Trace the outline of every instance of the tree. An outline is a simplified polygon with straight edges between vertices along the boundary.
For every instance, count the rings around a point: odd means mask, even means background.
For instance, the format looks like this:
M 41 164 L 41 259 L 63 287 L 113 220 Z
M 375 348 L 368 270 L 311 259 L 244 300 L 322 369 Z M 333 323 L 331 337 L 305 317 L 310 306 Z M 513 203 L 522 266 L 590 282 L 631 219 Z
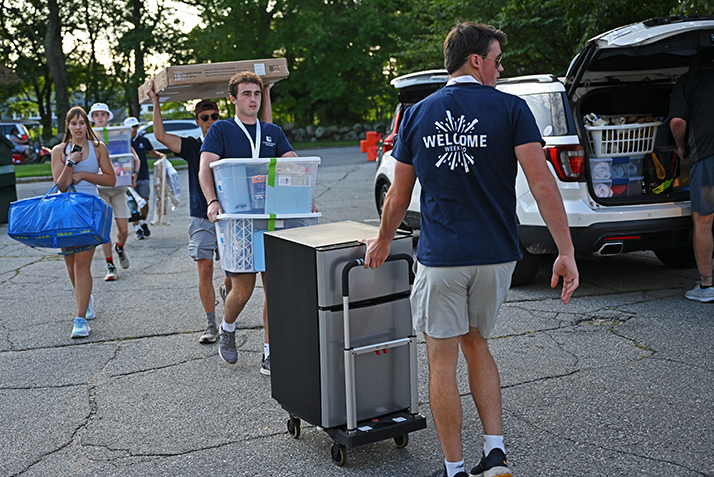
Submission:
M 156 2 L 156 10 L 152 12 L 146 9 L 143 0 L 126 0 L 112 4 L 114 18 L 121 20 L 114 25 L 118 40 L 114 46 L 114 51 L 118 60 L 114 64 L 114 72 L 123 85 L 127 104 L 131 116 L 139 117 L 140 113 L 140 106 L 138 100 L 138 88 L 147 78 L 145 62 L 147 56 L 156 53 L 163 53 L 171 50 L 171 46 L 181 34 L 174 26 L 178 24 L 179 20 L 173 16 L 173 10 L 162 1 Z
M 56 103 L 58 122 L 58 133 L 63 134 L 65 125 L 63 119 L 66 115 L 69 109 L 69 94 L 65 61 L 65 57 L 62 48 L 61 22 L 59 7 L 56 0 L 48 0 L 49 14 L 47 29 L 44 40 L 44 44 L 47 60 L 48 67 L 53 79 Z

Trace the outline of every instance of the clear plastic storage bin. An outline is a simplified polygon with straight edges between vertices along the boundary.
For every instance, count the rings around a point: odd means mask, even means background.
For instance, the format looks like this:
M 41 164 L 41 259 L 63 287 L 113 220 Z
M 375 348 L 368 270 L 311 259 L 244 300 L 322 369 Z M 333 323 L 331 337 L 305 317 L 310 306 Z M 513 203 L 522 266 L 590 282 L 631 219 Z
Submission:
M 216 223 L 216 231 L 221 265 L 223 270 L 231 272 L 246 272 L 265 271 L 264 240 L 263 234 L 269 230 L 276 230 L 300 227 L 312 225 L 317 225 L 321 213 L 312 213 L 301 215 L 293 215 L 289 214 L 279 215 L 271 219 L 269 215 L 220 214 Z
M 654 141 L 657 130 L 661 122 L 640 123 L 606 126 L 597 126 L 585 125 L 588 141 L 590 155 L 600 158 L 644 154 L 653 152 L 654 146 Z
M 609 158 L 604 158 L 590 157 L 590 164 L 591 176 L 593 180 L 606 180 L 612 178 L 612 173 L 611 171 L 613 159 Z
M 622 157 L 616 157 L 612 158 L 612 163 L 611 170 L 613 179 L 618 178 L 639 177 L 643 175 L 643 166 L 644 156 L 624 156 Z
M 613 196 L 612 187 L 612 180 L 609 179 L 605 180 L 592 180 L 593 185 L 593 189 L 596 196 L 600 198 L 608 198 Z
M 124 186 L 132 186 L 132 175 L 134 167 L 134 154 L 121 154 L 119 155 L 111 155 L 110 157 L 116 176 L 116 182 L 115 187 Z
M 107 144 L 109 155 L 131 154 L 132 127 L 127 126 L 120 126 L 116 127 L 106 127 L 106 136 L 108 139 L 108 143 L 105 141 L 104 128 L 94 128 L 95 133 L 99 139 Z
M 218 199 L 224 214 L 310 214 L 312 210 L 317 171 L 320 161 L 320 157 L 287 157 L 289 158 L 237 159 L 224 159 L 211 163 Z

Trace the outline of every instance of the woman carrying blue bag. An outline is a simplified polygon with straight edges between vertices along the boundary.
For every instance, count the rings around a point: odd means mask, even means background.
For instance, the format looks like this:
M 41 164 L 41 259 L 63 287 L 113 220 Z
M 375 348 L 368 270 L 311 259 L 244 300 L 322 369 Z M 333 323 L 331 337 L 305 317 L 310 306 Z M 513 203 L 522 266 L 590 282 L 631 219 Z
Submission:
M 66 117 L 64 141 L 52 149 L 51 163 L 53 177 L 58 190 L 64 193 L 73 185 L 77 192 L 98 196 L 97 185 L 111 187 L 115 185 L 116 177 L 106 146 L 97 137 L 92 130 L 86 113 L 80 106 L 69 109 Z M 90 247 L 62 247 L 62 252 L 75 293 L 77 310 L 71 337 L 80 338 L 88 336 L 90 328 L 87 322 L 95 317 L 92 295 L 92 283 L 91 266 L 94 253 L 94 246 Z

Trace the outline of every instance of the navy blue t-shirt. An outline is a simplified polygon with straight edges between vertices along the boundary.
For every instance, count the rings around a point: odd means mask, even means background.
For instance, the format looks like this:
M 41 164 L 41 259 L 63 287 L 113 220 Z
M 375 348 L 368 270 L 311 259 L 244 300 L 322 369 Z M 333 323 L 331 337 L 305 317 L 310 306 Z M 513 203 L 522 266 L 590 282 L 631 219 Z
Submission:
M 532 113 L 523 99 L 476 83 L 462 83 L 442 88 L 406 111 L 392 155 L 400 162 L 413 165 L 422 188 L 420 200 L 421 212 L 421 233 L 417 248 L 417 259 L 425 265 L 436 267 L 461 266 L 506 263 L 520 259 L 516 212 L 515 181 L 518 167 L 514 147 L 533 142 L 544 144 Z
M 135 150 L 140 160 L 140 168 L 138 172 L 137 180 L 149 180 L 150 177 L 147 159 L 147 151 L 150 151 L 154 149 L 150 141 L 146 138 L 142 136 L 138 136 L 132 140 L 132 146 Z
M 223 158 L 252 158 L 251 147 L 245 134 L 235 122 L 233 118 L 213 122 L 208 132 L 200 152 L 206 151 L 216 154 Z M 282 129 L 277 125 L 260 121 L 261 131 L 261 138 L 259 158 L 270 158 L 281 157 L 286 153 L 293 150 Z M 244 124 L 253 141 L 256 134 L 256 125 Z
M 200 152 L 202 143 L 201 139 L 197 139 L 192 137 L 181 137 L 181 149 L 178 155 L 186 161 L 188 165 L 188 174 L 190 205 L 190 216 L 194 217 L 207 219 L 207 202 L 203 193 L 199 180 Z

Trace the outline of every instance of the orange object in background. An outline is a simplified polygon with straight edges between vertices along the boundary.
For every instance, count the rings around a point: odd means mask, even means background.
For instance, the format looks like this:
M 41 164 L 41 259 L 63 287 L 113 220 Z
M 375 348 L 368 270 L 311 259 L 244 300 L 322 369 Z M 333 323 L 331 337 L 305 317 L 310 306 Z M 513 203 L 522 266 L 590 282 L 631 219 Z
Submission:
M 360 141 L 360 149 L 362 153 L 368 153 L 368 161 L 375 161 L 377 157 L 379 148 L 380 147 L 376 144 L 382 139 L 383 135 L 375 131 L 370 131 L 366 133 L 366 139 Z

